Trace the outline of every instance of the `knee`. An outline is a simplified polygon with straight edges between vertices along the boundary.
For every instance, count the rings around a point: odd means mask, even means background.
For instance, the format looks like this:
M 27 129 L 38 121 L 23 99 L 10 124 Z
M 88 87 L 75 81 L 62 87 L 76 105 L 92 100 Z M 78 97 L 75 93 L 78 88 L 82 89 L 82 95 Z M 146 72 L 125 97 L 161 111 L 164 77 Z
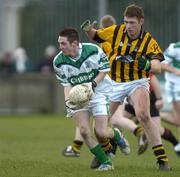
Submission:
M 87 129 L 89 128 L 87 128 L 83 126 L 79 128 L 80 130 L 80 132 L 83 138 L 86 139 L 87 139 L 88 136 L 90 136 L 90 130 Z
M 98 139 L 102 139 L 106 138 L 106 131 L 101 129 L 97 129 L 99 130 L 95 130 L 95 134 Z
M 118 118 L 116 118 L 115 116 L 110 119 L 110 124 L 111 122 L 112 127 L 118 127 L 119 125 L 118 121 L 119 123 Z

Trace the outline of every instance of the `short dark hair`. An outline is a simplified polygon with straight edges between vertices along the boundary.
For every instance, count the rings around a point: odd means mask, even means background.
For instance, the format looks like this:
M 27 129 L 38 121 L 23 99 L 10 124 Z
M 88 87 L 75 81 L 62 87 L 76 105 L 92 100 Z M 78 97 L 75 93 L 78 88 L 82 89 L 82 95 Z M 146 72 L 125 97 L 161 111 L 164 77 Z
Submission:
M 63 29 L 61 32 L 60 30 L 59 36 L 67 37 L 68 40 L 71 44 L 74 40 L 75 41 L 79 42 L 79 36 L 78 31 L 74 28 L 67 28 Z
M 127 6 L 124 12 L 124 16 L 131 17 L 136 17 L 140 20 L 142 18 L 144 18 L 144 12 L 142 8 L 142 7 L 139 6 L 134 4 L 130 4 L 132 5 Z

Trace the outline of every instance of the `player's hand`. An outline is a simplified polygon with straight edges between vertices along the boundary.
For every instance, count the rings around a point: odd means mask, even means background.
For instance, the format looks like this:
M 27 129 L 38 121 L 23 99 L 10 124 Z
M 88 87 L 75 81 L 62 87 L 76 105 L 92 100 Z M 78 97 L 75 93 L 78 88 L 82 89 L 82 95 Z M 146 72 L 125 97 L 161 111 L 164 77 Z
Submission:
M 138 60 L 138 68 L 141 70 L 150 71 L 151 67 L 151 65 L 150 61 L 146 58 L 142 56 L 143 57 L 139 57 Z
M 80 25 L 82 26 L 80 26 L 82 30 L 87 31 L 85 32 L 89 31 L 94 28 L 94 26 L 97 22 L 98 21 L 93 21 L 93 23 L 90 22 L 90 20 L 86 20 Z
M 75 110 L 79 109 L 79 105 L 75 104 L 69 99 L 65 101 L 65 105 L 68 113 L 69 109 L 74 110 Z
M 164 104 L 163 101 L 163 100 L 164 99 L 160 98 L 156 100 L 155 105 L 158 110 L 162 109 Z
M 94 81 L 87 83 L 83 83 L 89 87 L 89 90 L 91 90 L 91 94 L 93 94 L 95 91 L 96 86 L 97 88 L 97 83 Z

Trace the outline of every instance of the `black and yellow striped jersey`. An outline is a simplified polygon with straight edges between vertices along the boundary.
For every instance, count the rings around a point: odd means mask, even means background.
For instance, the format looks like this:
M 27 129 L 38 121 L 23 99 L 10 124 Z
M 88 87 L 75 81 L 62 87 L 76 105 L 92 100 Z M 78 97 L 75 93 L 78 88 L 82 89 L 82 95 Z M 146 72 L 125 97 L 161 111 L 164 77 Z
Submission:
M 129 38 L 125 29 L 125 25 L 123 24 L 121 25 L 114 25 L 107 28 L 105 28 L 97 30 L 96 34 L 95 35 L 94 40 L 100 43 L 102 43 L 102 49 L 103 47 L 103 43 L 106 44 L 107 42 L 106 50 L 104 50 L 107 55 L 110 61 L 111 71 L 110 69 L 109 75 L 111 79 L 117 82 L 126 82 L 140 79 L 149 77 L 149 73 L 145 71 L 138 68 L 138 58 L 142 56 L 149 60 L 156 59 L 160 60 L 160 61 L 164 60 L 164 57 L 159 45 L 158 44 L 156 40 L 151 36 L 149 32 L 147 32 L 142 29 L 140 34 L 138 38 L 134 40 L 132 40 Z M 133 58 L 134 62 L 128 63 L 124 63 L 117 59 L 126 56 L 130 56 L 129 55 Z
M 101 43 L 100 46 L 106 55 L 107 56 L 109 57 L 111 50 L 111 43 L 106 41 L 106 42 Z

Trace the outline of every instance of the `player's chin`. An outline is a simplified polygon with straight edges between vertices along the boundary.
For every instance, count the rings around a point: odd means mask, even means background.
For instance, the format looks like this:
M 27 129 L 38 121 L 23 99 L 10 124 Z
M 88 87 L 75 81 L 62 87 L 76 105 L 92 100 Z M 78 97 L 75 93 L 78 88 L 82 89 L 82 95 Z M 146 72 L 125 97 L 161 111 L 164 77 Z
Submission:
M 63 50 L 62 49 L 62 53 L 67 56 L 70 54 L 66 51 L 64 50 Z

